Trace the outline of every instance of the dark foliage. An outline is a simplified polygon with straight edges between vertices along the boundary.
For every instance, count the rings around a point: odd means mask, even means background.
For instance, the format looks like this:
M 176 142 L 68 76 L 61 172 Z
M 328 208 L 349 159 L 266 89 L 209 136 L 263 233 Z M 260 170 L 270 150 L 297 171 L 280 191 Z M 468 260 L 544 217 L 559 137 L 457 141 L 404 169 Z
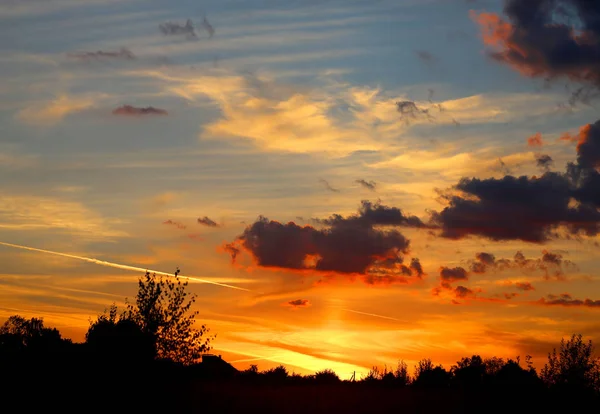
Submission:
M 577 335 L 561 342 L 560 348 L 549 354 L 548 361 L 539 376 L 528 355 L 522 365 L 521 359 L 483 358 L 478 355 L 462 358 L 448 370 L 426 358 L 418 362 L 411 377 L 406 362 L 400 361 L 395 369 L 374 367 L 366 376 L 358 380 L 341 380 L 333 370 L 323 370 L 311 375 L 292 374 L 282 365 L 263 371 L 254 365 L 241 373 L 216 355 L 206 355 L 207 347 L 196 349 L 203 354 L 202 363 L 188 358 L 197 351 L 184 351 L 185 359 L 173 357 L 178 346 L 200 343 L 183 340 L 176 346 L 166 347 L 172 357 L 162 357 L 159 338 L 166 326 L 192 327 L 180 322 L 186 313 L 184 284 L 169 284 L 148 275 L 140 281 L 140 290 L 136 304 L 120 314 L 114 304 L 90 324 L 85 343 L 79 344 L 63 339 L 57 329 L 45 327 L 41 319 L 12 316 L 0 328 L 0 390 L 13 401 L 20 401 L 26 411 L 34 409 L 79 411 L 87 405 L 92 411 L 207 412 L 313 413 L 328 412 L 370 413 L 374 412 L 467 413 L 520 411 L 548 413 L 600 408 L 600 363 L 593 355 L 592 343 Z M 177 338 L 195 338 L 183 334 Z

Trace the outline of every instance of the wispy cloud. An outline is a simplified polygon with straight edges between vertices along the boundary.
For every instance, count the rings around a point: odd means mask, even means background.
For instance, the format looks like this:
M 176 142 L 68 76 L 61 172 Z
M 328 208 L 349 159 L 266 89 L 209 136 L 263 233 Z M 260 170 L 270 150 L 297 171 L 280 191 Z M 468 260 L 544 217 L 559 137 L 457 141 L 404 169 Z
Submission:
M 121 228 L 121 221 L 108 219 L 89 209 L 80 203 L 71 201 L 66 201 L 54 198 L 30 196 L 15 196 L 5 195 L 0 198 L 0 228 L 20 230 L 61 230 L 89 239 L 123 237 L 129 235 Z
M 92 94 L 94 95 L 70 97 L 66 95 L 59 95 L 56 99 L 46 102 L 31 105 L 18 112 L 16 116 L 21 122 L 31 124 L 48 126 L 56 124 L 72 113 L 80 112 L 92 107 L 101 99 L 106 96 L 102 94 Z

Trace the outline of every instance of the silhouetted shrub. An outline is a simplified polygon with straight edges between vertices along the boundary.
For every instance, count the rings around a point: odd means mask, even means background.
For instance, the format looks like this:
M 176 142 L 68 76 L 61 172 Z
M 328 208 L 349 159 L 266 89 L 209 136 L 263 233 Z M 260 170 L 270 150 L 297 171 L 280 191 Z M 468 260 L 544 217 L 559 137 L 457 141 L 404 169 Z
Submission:
M 423 359 L 418 362 L 415 368 L 415 376 L 413 384 L 418 387 L 431 388 L 441 388 L 448 387 L 451 377 L 451 373 L 447 371 L 440 365 L 434 367 L 431 359 Z
M 329 369 L 324 369 L 326 370 L 319 371 L 314 374 L 314 379 L 315 383 L 322 385 L 323 384 L 336 384 L 341 382 L 339 377 L 334 371 Z
M 98 316 L 97 320 L 91 323 L 86 335 L 86 342 L 94 356 L 105 363 L 114 364 L 125 364 L 149 362 L 155 358 L 157 353 L 155 344 L 151 335 L 142 331 L 141 327 L 126 313 L 117 316 L 117 307 L 113 304 L 109 310 Z
M 581 334 L 577 335 L 573 334 L 570 340 L 561 339 L 560 348 L 558 354 L 555 348 L 548 356 L 548 362 L 541 371 L 541 377 L 543 381 L 551 387 L 588 389 L 596 391 L 600 391 L 600 363 L 599 359 L 593 356 L 593 346 L 591 340 L 584 344 Z
M 471 357 L 466 357 L 458 361 L 456 365 L 452 366 L 450 370 L 452 374 L 454 383 L 461 386 L 474 387 L 478 387 L 482 385 L 486 376 L 486 365 L 483 360 L 479 355 L 474 355 Z
M 288 371 L 283 365 L 279 365 L 278 367 L 272 368 L 261 373 L 262 376 L 267 383 L 272 384 L 283 384 L 287 380 L 288 376 Z

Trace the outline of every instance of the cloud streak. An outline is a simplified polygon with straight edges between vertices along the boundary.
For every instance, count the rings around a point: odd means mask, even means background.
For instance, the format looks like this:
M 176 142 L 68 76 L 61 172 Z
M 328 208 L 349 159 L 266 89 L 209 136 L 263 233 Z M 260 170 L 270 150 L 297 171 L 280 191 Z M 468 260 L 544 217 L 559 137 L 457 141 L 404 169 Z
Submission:
M 173 277 L 173 274 L 160 271 L 115 263 L 92 258 L 90 258 L 52 251 L 14 244 L 4 242 L 0 242 L 0 245 L 19 249 L 48 254 L 87 262 L 103 266 L 126 270 L 138 272 L 149 272 L 164 276 Z M 228 284 L 212 281 L 208 279 L 179 275 L 180 278 L 200 283 L 213 285 L 236 290 L 252 292 L 250 291 L 252 290 Z

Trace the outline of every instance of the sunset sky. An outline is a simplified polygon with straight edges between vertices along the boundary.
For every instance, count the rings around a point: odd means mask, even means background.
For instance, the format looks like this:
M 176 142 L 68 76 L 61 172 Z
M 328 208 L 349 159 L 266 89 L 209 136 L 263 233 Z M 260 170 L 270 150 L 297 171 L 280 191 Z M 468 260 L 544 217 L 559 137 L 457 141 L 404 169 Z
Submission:
M 561 338 L 578 332 L 600 344 L 600 280 L 597 236 L 600 231 L 600 4 L 578 0 L 123 0 L 0 0 L 0 264 L 0 321 L 14 314 L 39 317 L 75 341 L 82 341 L 90 321 L 112 303 L 122 306 L 126 297 L 133 298 L 145 269 L 191 276 L 190 289 L 198 295 L 199 320 L 217 334 L 213 350 L 242 370 L 255 363 L 263 370 L 283 363 L 293 372 L 308 373 L 331 367 L 343 378 L 405 359 L 410 367 L 425 356 L 448 367 L 464 356 L 524 357 L 529 353 L 538 367 Z

